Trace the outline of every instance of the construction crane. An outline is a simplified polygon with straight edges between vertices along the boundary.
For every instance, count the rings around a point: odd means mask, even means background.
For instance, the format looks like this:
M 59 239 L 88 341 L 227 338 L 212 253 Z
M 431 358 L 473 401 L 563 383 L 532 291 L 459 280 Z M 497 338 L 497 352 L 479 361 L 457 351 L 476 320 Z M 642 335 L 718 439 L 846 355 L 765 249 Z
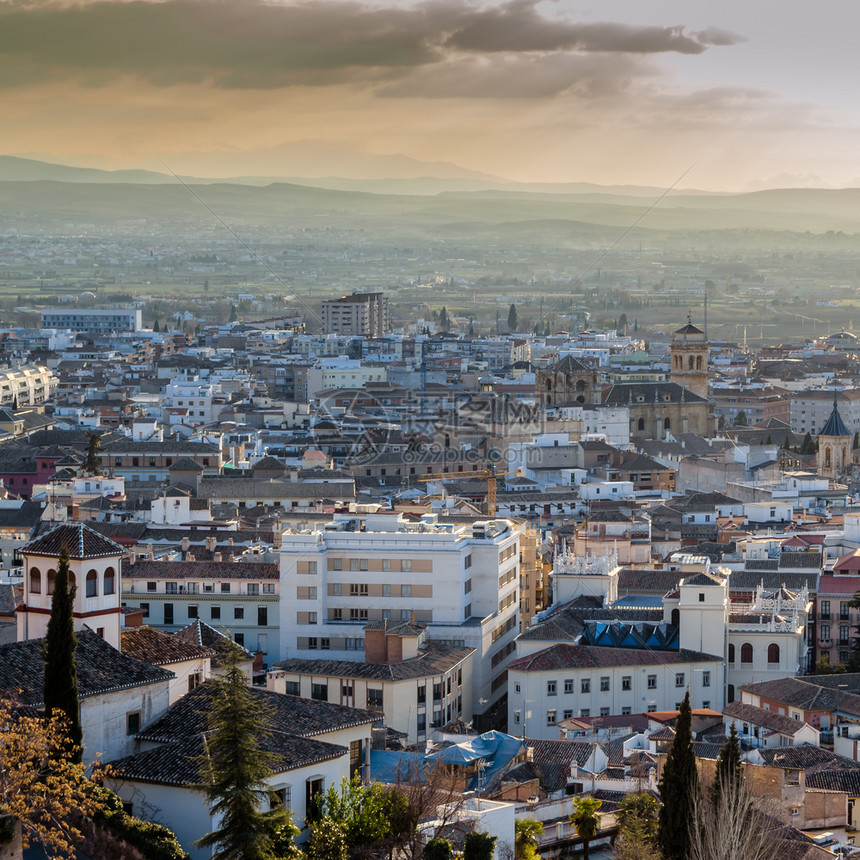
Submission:
M 488 516 L 494 517 L 496 513 L 497 479 L 508 475 L 518 475 L 520 470 L 498 472 L 493 468 L 478 471 L 457 473 L 434 473 L 415 478 L 419 482 L 467 480 L 487 480 L 487 497 L 486 512 Z

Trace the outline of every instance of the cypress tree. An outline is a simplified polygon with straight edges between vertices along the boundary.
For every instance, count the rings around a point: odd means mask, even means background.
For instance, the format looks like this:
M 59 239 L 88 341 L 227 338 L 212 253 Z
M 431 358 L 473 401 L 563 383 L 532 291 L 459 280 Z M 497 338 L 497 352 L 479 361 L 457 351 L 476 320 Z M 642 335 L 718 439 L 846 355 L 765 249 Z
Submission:
M 83 471 L 90 475 L 97 476 L 101 474 L 101 464 L 99 454 L 101 446 L 99 433 L 89 432 L 85 435 L 88 441 L 87 453 Z
M 512 303 L 509 309 L 507 321 L 508 328 L 510 332 L 516 332 L 518 328 L 518 313 L 515 304 Z
M 199 787 L 209 801 L 211 817 L 219 822 L 219 828 L 207 834 L 196 843 L 199 847 L 215 849 L 211 860 L 273 860 L 276 835 L 289 820 L 289 812 L 277 806 L 271 808 L 275 798 L 266 781 L 272 772 L 271 767 L 274 756 L 263 749 L 262 745 L 268 735 L 269 706 L 248 684 L 239 664 L 239 649 L 231 649 L 225 673 L 218 680 L 209 682 L 214 688 L 208 728 L 206 782 Z
M 688 689 L 681 706 L 675 728 L 675 735 L 664 766 L 659 785 L 662 804 L 659 817 L 657 839 L 665 860 L 686 860 L 690 855 L 692 829 L 694 825 L 696 797 L 698 789 L 698 779 L 692 735 L 692 714 Z
M 711 790 L 712 801 L 715 808 L 719 808 L 722 795 L 727 792 L 730 797 L 737 796 L 737 790 L 733 794 L 730 789 L 734 785 L 736 790 L 742 781 L 741 751 L 736 728 L 732 722 L 729 735 L 722 747 L 717 760 L 715 778 Z
M 79 763 L 82 759 L 82 730 L 80 720 L 75 653 L 77 641 L 74 630 L 73 610 L 76 587 L 69 585 L 69 552 L 67 547 L 63 546 L 60 553 L 54 584 L 49 622 L 43 644 L 43 655 L 45 662 L 43 689 L 43 699 L 46 717 L 50 717 L 56 711 L 61 711 L 68 721 L 68 735 L 75 748 L 74 760 Z

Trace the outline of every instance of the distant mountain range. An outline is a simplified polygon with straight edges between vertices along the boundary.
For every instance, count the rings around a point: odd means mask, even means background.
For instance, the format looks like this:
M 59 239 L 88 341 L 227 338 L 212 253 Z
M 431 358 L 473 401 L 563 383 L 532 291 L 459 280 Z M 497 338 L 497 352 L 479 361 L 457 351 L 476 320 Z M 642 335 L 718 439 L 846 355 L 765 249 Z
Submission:
M 790 246 L 797 234 L 822 234 L 838 230 L 851 235 L 851 243 L 860 243 L 860 190 L 781 189 L 740 194 L 672 193 L 641 217 L 664 189 L 618 186 L 606 188 L 585 183 L 554 185 L 504 183 L 478 177 L 424 178 L 381 180 L 245 178 L 221 180 L 176 177 L 151 171 L 111 171 L 63 166 L 3 155 L 0 159 L 0 214 L 3 224 L 36 229 L 80 223 L 107 224 L 145 219 L 153 224 L 212 221 L 213 215 L 232 223 L 276 225 L 280 229 L 319 227 L 362 231 L 380 237 L 494 240 L 514 241 L 518 238 L 546 245 L 582 241 L 605 247 L 636 224 L 627 241 L 719 232 L 738 245 L 753 241 L 752 231 L 786 234 L 779 241 Z
M 581 194 L 587 193 L 653 197 L 662 193 L 665 189 L 655 187 L 627 185 L 605 186 L 585 182 L 567 183 L 520 183 L 443 162 L 422 162 L 402 156 L 393 156 L 391 164 L 392 176 L 385 178 L 359 179 L 342 176 L 239 176 L 227 178 L 212 178 L 181 175 L 181 180 L 189 184 L 231 184 L 261 186 L 276 183 L 287 183 L 327 189 L 387 194 L 433 195 L 445 192 L 492 190 L 511 192 Z M 63 165 L 15 156 L 0 156 L 0 181 L 54 181 L 79 183 L 168 184 L 180 182 L 172 173 L 137 169 L 108 170 Z M 672 192 L 678 196 L 711 194 L 703 191 L 681 190 Z

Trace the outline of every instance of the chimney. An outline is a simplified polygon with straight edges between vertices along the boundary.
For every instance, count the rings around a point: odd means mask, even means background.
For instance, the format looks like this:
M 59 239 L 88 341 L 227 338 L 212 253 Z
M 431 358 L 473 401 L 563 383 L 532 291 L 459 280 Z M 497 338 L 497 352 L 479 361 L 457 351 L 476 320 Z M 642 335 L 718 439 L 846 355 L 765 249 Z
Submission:
M 213 561 L 218 563 L 222 562 L 222 555 L 221 553 L 217 551 L 213 553 Z
M 207 536 L 206 541 L 206 550 L 210 552 L 214 552 L 216 548 L 217 544 L 217 538 L 214 536 Z
M 155 560 L 153 544 L 150 542 L 148 545 L 147 559 L 150 560 Z
M 411 611 L 410 609 L 409 621 L 409 625 L 413 627 L 417 626 L 416 625 L 416 621 L 414 609 L 412 609 Z
M 137 556 L 135 550 L 129 550 L 127 557 L 127 561 L 129 566 L 133 566 L 136 562 Z
M 188 536 L 183 536 L 181 543 L 181 548 L 182 552 L 187 553 L 190 547 L 190 540 Z
M 185 559 L 187 561 L 192 562 L 196 560 L 194 555 L 190 552 L 186 554 Z

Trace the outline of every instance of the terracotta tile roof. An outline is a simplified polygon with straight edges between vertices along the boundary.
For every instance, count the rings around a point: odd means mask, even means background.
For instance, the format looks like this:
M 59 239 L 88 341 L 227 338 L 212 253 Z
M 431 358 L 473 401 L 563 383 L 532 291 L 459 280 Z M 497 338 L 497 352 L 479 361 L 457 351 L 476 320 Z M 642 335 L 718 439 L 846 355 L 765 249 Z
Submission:
M 569 768 L 570 764 L 574 762 L 578 765 L 584 764 L 593 752 L 593 744 L 586 742 L 572 742 L 564 740 L 546 740 L 525 738 L 526 746 L 532 751 L 532 761 L 538 764 L 552 763 L 561 764 Z
M 276 663 L 270 668 L 282 670 L 288 673 L 343 678 L 351 678 L 384 681 L 398 681 L 446 673 L 474 653 L 474 649 L 440 644 L 428 642 L 423 650 L 414 658 L 397 663 L 387 664 L 372 664 L 360 662 L 322 659 L 305 659 L 291 658 Z
M 71 559 L 80 560 L 84 559 L 121 556 L 125 555 L 126 549 L 80 522 L 71 522 L 58 525 L 28 543 L 21 551 L 25 554 L 58 557 L 63 547 L 68 548 Z
M 779 747 L 758 749 L 757 753 L 762 759 L 764 763 L 770 766 L 796 768 L 816 772 L 827 770 L 857 770 L 860 774 L 860 763 L 829 751 L 823 748 L 809 745 L 802 745 L 791 747 Z
M 185 786 L 198 786 L 203 778 L 203 764 L 206 755 L 205 734 L 198 733 L 110 763 L 112 774 L 124 779 L 150 783 Z M 270 766 L 276 774 L 346 755 L 348 750 L 344 747 L 311 739 L 286 735 L 279 732 L 272 732 L 260 742 L 261 747 L 272 755 Z
M 284 695 L 253 687 L 252 694 L 266 702 L 271 709 L 269 724 L 271 730 L 298 737 L 313 737 L 337 730 L 376 722 L 380 717 L 375 713 L 331 703 Z M 206 731 L 208 717 L 216 687 L 210 683 L 205 683 L 183 697 L 171 707 L 168 713 L 142 731 L 138 736 L 141 740 L 167 743 Z
M 846 690 L 834 689 L 809 679 L 793 678 L 789 677 L 740 686 L 740 690 L 807 711 L 828 711 L 839 710 L 860 716 L 860 695 Z
M 828 770 L 807 774 L 806 779 L 806 787 L 834 791 L 846 792 L 850 797 L 860 797 L 860 768 L 839 770 Z
M 280 575 L 278 563 L 269 562 L 161 561 L 139 560 L 132 565 L 126 565 L 123 571 L 123 579 L 152 580 L 195 580 L 208 579 L 217 580 L 224 579 L 237 580 L 278 580 Z
M 198 619 L 172 635 L 176 637 L 190 643 L 205 647 L 212 652 L 211 663 L 212 669 L 217 669 L 221 667 L 232 650 L 237 649 L 242 653 L 242 660 L 252 661 L 255 656 L 243 647 L 237 644 L 226 634 Z
M 736 701 L 727 705 L 723 711 L 725 715 L 741 721 L 750 723 L 783 734 L 793 736 L 807 724 L 803 721 L 746 703 Z
M 216 653 L 211 649 L 176 636 L 156 630 L 148 626 L 124 628 L 121 633 L 121 650 L 125 654 L 152 665 L 161 666 L 197 659 L 211 658 Z
M 77 666 L 79 699 L 95 695 L 167 681 L 175 677 L 174 673 L 148 664 L 118 651 L 96 634 L 87 629 L 79 633 L 75 657 Z M 24 704 L 36 706 L 42 704 L 44 668 L 44 659 L 42 651 L 42 639 L 33 639 L 0 646 L 0 690 L 12 695 Z
M 651 666 L 681 664 L 695 662 L 722 661 L 721 657 L 683 649 L 676 651 L 660 651 L 643 649 L 572 645 L 561 643 L 515 660 L 508 665 L 508 671 L 538 672 L 558 669 L 603 668 L 633 666 Z

